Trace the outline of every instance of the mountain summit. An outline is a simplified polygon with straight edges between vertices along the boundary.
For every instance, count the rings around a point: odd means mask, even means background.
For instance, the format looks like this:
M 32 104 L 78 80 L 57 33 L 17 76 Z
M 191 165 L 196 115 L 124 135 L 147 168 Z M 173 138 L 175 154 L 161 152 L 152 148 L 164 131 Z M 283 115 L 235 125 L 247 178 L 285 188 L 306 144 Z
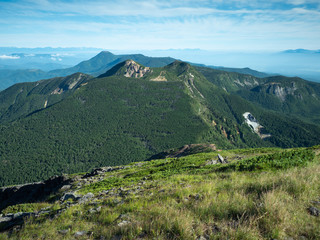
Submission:
M 143 77 L 148 73 L 153 71 L 149 68 L 151 67 L 145 67 L 141 65 L 130 59 L 118 64 L 104 74 L 100 75 L 99 78 L 108 77 L 113 75 L 116 76 L 123 76 L 128 77 L 139 78 Z

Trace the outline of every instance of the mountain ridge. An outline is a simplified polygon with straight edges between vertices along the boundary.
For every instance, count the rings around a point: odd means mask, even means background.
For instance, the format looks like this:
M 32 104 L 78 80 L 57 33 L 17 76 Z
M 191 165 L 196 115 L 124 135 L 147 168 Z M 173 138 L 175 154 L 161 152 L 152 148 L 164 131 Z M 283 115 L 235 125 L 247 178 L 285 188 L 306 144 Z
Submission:
M 214 144 L 219 148 L 255 147 L 278 146 L 284 147 L 309 146 L 316 144 L 320 131 L 318 126 L 295 120 L 279 113 L 275 114 L 254 105 L 237 95 L 228 93 L 209 81 L 191 65 L 181 61 L 176 61 L 162 68 L 154 68 L 142 78 L 127 78 L 124 72 L 107 77 L 93 78 L 85 74 L 83 79 L 74 84 L 81 73 L 76 74 L 74 78 L 57 78 L 41 81 L 32 94 L 27 94 L 31 104 L 39 98 L 40 111 L 26 111 L 20 116 L 13 116 L 11 121 L 0 125 L 0 149 L 2 153 L 0 160 L 7 162 L 5 166 L 0 167 L 0 184 L 5 185 L 28 181 L 33 181 L 64 172 L 73 172 L 86 171 L 91 167 L 97 167 L 105 165 L 119 165 L 147 158 L 159 152 L 186 144 L 209 143 Z M 272 137 L 263 140 L 245 124 L 243 113 L 250 112 Z M 46 97 L 55 97 L 56 101 L 53 105 L 49 101 L 44 108 Z M 153 81 L 161 76 L 167 81 Z M 38 96 L 44 88 L 47 95 Z M 21 93 L 18 87 L 15 92 Z M 23 98 L 21 103 L 27 102 Z M 31 86 L 32 90 L 37 83 Z M 284 124 L 287 129 L 282 129 Z

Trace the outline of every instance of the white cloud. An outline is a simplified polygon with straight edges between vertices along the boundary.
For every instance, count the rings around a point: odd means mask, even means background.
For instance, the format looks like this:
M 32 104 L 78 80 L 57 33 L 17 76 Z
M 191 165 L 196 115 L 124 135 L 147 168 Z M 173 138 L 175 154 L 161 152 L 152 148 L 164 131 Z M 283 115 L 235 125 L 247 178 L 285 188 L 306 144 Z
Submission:
M 275 49 L 288 48 L 314 48 L 320 38 L 320 15 L 319 11 L 308 9 L 300 4 L 305 3 L 314 3 L 316 0 L 278 0 L 262 1 L 232 0 L 228 1 L 229 5 L 234 4 L 235 8 L 226 8 L 218 7 L 219 3 L 226 4 L 223 0 L 213 1 L 201 0 L 197 1 L 187 0 L 166 1 L 152 0 L 143 0 L 131 1 L 127 0 L 109 1 L 83 1 L 73 1 L 23 0 L 18 3 L 5 4 L 9 13 L 0 19 L 0 45 L 49 46 L 82 46 L 121 49 L 139 48 L 144 49 L 184 48 L 223 49 L 254 49 L 271 48 Z M 270 6 L 278 3 L 295 5 L 290 8 L 282 10 Z M 6 26 L 10 26 L 10 34 L 6 32 Z M 60 56 L 51 55 L 56 59 Z
M 5 59 L 3 60 L 12 59 L 20 59 L 20 56 L 12 55 L 0 55 L 0 59 Z

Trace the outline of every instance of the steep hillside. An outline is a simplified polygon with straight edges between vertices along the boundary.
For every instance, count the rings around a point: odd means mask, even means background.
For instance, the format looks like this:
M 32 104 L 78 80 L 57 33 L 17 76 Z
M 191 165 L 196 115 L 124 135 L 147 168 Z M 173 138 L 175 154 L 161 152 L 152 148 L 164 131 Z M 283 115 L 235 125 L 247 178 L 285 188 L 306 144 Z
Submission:
M 272 110 L 289 115 L 298 117 L 308 121 L 320 125 L 320 84 L 318 83 L 311 82 L 298 78 L 280 76 L 276 76 L 263 78 L 259 78 L 249 75 L 225 72 L 208 68 L 198 67 L 196 69 L 204 75 L 209 81 L 222 88 L 226 91 L 242 97 L 249 101 L 257 104 L 264 108 Z
M 13 86 L 1 92 L 0 93 L 0 123 L 4 123 L 12 121 L 32 113 L 32 112 L 40 110 L 50 106 L 60 101 L 74 92 L 80 86 L 87 83 L 92 77 L 86 74 L 80 73 L 76 73 L 66 77 L 59 77 L 46 80 L 41 80 L 36 82 L 24 83 L 20 83 Z
M 115 167 L 101 167 L 86 173 L 54 177 L 42 182 L 4 188 L 0 188 L 0 239 L 167 239 L 193 240 L 198 239 L 255 239 L 259 240 L 282 239 L 318 239 L 320 235 L 319 223 L 320 217 L 320 195 L 319 188 L 320 182 L 319 173 L 320 169 L 319 146 L 309 148 L 284 149 L 274 148 L 244 149 L 239 150 L 200 152 L 193 155 L 188 154 L 178 157 L 139 162 Z
M 255 77 L 262 78 L 272 76 L 276 75 L 274 74 L 270 74 L 254 70 L 247 67 L 243 68 L 232 68 L 220 66 L 214 66 L 202 64 L 192 63 L 190 63 L 191 65 L 202 68 L 206 68 L 223 71 L 226 72 L 237 73 L 254 76 Z
M 280 115 L 275 115 L 251 104 L 238 96 L 227 93 L 211 83 L 190 65 L 180 61 L 176 61 L 162 68 L 150 68 L 129 60 L 115 66 L 104 75 L 92 79 L 87 75 L 78 74 L 68 77 L 48 80 L 32 85 L 24 92 L 18 85 L 15 89 L 12 101 L 18 97 L 24 98 L 22 106 L 13 104 L 11 109 L 27 109 L 19 120 L 14 114 L 15 121 L 0 125 L 0 161 L 4 163 L 0 167 L 0 185 L 14 184 L 40 180 L 55 174 L 85 171 L 93 167 L 124 164 L 142 159 L 146 159 L 155 154 L 168 149 L 194 143 L 213 143 L 219 148 L 278 146 L 286 147 L 311 146 L 319 143 L 320 127 Z M 247 123 L 243 114 L 249 112 L 261 125 L 258 132 Z M 38 109 L 31 109 L 33 99 L 40 104 Z

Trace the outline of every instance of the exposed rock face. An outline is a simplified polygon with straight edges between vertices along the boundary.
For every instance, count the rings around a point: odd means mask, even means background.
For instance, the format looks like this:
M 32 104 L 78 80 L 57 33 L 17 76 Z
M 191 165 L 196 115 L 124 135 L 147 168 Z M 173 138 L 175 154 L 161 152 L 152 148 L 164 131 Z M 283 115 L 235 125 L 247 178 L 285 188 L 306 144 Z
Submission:
M 125 61 L 120 63 L 115 66 L 109 70 L 105 73 L 99 76 L 98 78 L 102 78 L 112 76 L 124 76 L 130 78 L 139 78 L 143 77 L 148 73 L 153 71 L 148 67 L 141 66 L 141 65 L 132 60 L 127 60 Z
M 262 131 L 264 127 L 261 125 L 259 123 L 253 115 L 249 112 L 245 112 L 243 115 L 245 119 L 245 121 L 252 130 L 257 134 L 258 134 L 261 139 L 267 138 L 272 136 L 270 135 L 272 134 L 268 134 L 262 133 Z
M 279 98 L 281 101 L 285 101 L 287 95 L 295 95 L 295 91 L 297 90 L 296 84 L 293 82 L 292 81 L 291 86 L 282 86 L 281 83 L 275 82 L 268 82 L 270 83 L 266 83 L 264 86 L 260 86 L 254 89 L 254 91 L 258 91 L 259 92 L 264 91 L 269 94 L 272 94 Z M 302 97 L 300 96 L 296 96 L 300 98 Z
M 60 86 L 51 92 L 51 95 L 59 95 L 69 90 L 71 90 L 75 88 L 78 84 L 78 83 L 82 83 L 84 81 L 88 79 L 89 75 L 88 75 L 81 73 L 76 73 L 74 74 L 66 77 L 61 80 L 63 80 L 60 85 Z
M 7 206 L 24 203 L 29 203 L 34 202 L 41 201 L 47 198 L 50 194 L 55 192 L 59 190 L 62 186 L 68 184 L 70 181 L 70 179 L 64 176 L 54 176 L 47 180 L 42 182 L 38 182 L 34 183 L 21 185 L 10 187 L 6 187 L 0 188 L 0 211 L 7 207 Z
M 159 76 L 155 78 L 151 79 L 150 80 L 150 81 L 154 81 L 158 82 L 167 81 L 166 77 L 164 76 L 165 72 L 166 71 L 161 71 Z
M 130 77 L 139 78 L 143 77 L 146 73 L 151 72 L 150 68 L 148 67 L 144 67 L 135 62 L 136 61 L 131 60 L 127 60 L 125 63 L 124 68 L 125 66 L 125 71 L 124 76 L 126 77 Z

